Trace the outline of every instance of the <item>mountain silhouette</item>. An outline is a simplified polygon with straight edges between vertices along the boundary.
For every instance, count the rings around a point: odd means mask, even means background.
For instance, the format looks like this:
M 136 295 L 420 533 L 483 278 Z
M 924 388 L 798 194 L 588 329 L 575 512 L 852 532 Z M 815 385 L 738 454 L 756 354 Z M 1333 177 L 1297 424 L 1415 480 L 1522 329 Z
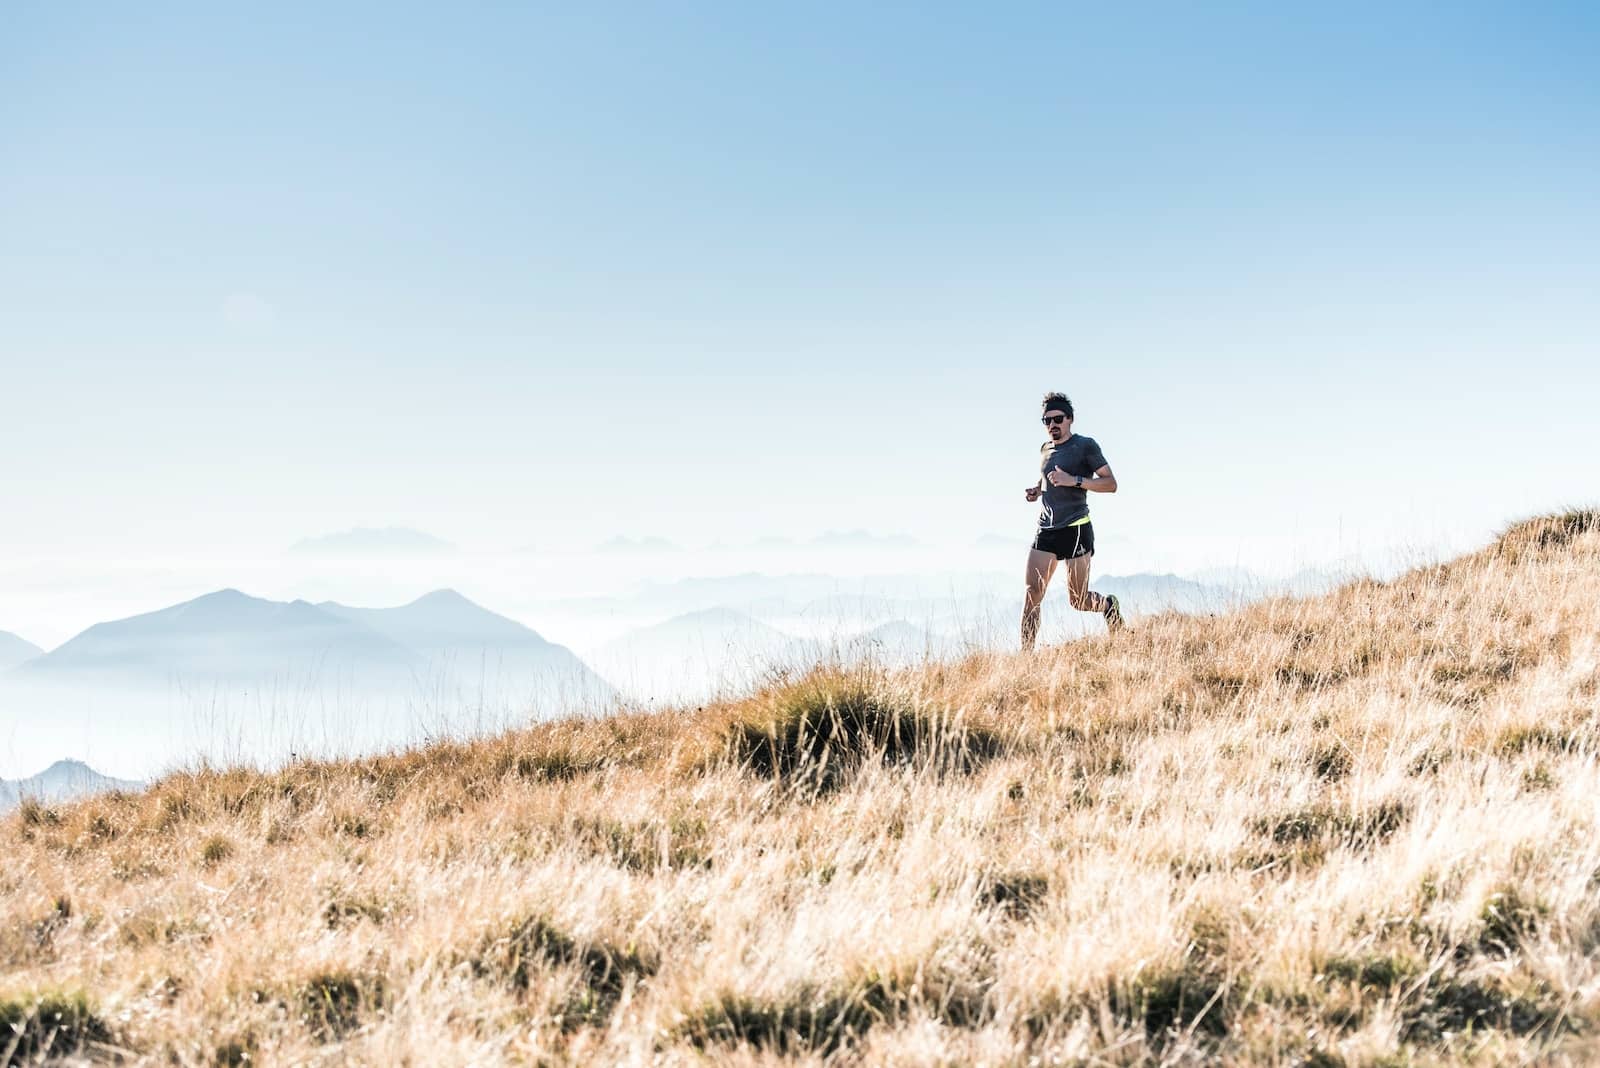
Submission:
M 226 589 L 155 612 L 93 626 L 55 650 L 8 672 L 9 679 L 64 685 L 254 683 L 275 679 L 313 688 L 336 684 L 349 692 L 393 692 L 423 685 L 436 693 L 488 687 L 516 702 L 559 697 L 583 701 L 614 696 L 611 687 L 570 651 L 517 622 L 484 609 L 452 590 L 440 590 L 396 608 L 359 608 L 335 603 L 277 602 Z
M 571 691 L 609 698 L 613 690 L 568 648 L 551 642 L 529 627 L 484 608 L 454 590 L 441 588 L 402 606 L 390 608 L 358 608 L 329 601 L 315 606 L 326 613 L 364 627 L 408 649 L 434 672 L 447 669 L 465 677 L 490 675 L 520 688 L 539 678 L 560 682 Z
M 286 603 L 252 597 L 234 589 L 225 589 L 164 609 L 116 621 L 95 624 L 60 647 L 19 667 L 15 674 L 36 679 L 102 681 L 113 678 L 136 682 L 166 682 L 175 679 L 248 679 L 322 666 L 346 667 L 356 665 L 387 667 L 402 664 L 411 655 L 404 646 L 367 627 L 300 600 Z
M 947 656 L 960 647 L 960 643 L 927 627 L 921 627 L 901 619 L 893 619 L 876 625 L 843 642 L 843 651 L 848 655 L 886 664 L 901 665 L 917 662 L 925 658 Z
M 589 658 L 603 673 L 636 696 L 654 698 L 704 695 L 720 688 L 740 688 L 775 667 L 790 667 L 816 659 L 822 649 L 820 643 L 798 638 L 737 611 L 720 607 L 686 613 L 627 633 L 592 651 Z
M 113 790 L 138 790 L 145 786 L 142 782 L 118 779 L 100 774 L 83 762 L 74 760 L 59 760 L 38 774 L 16 781 L 0 780 L 0 811 L 4 811 L 30 798 L 45 803 L 55 803 Z
M 229 588 L 146 614 L 94 625 L 50 653 L 0 674 L 0 728 L 12 723 L 13 757 L 42 762 L 88 738 L 132 767 L 158 766 L 170 756 L 200 754 L 223 761 L 272 754 L 371 751 L 428 737 L 459 736 L 614 704 L 617 691 L 572 652 L 515 621 L 488 611 L 452 591 L 441 590 L 394 609 L 272 601 Z
M 42 655 L 43 650 L 29 642 L 12 633 L 0 631 L 0 671 L 18 665 Z
M 318 604 L 317 608 L 348 620 L 360 623 L 414 650 L 461 647 L 558 648 L 530 628 L 478 605 L 454 590 L 441 588 L 402 606 L 389 608 L 360 608 L 329 601 Z

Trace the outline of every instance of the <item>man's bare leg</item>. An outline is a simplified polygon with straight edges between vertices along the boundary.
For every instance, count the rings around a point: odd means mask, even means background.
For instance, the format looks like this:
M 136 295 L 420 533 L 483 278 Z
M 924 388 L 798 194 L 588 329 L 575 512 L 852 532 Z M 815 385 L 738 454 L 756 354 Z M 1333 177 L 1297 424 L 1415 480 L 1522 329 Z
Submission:
M 1091 553 L 1064 561 L 1067 578 L 1069 600 L 1074 610 L 1104 614 L 1107 604 L 1105 596 L 1088 589 L 1092 557 Z
M 1025 596 L 1021 621 L 1021 649 L 1028 652 L 1034 648 L 1040 624 L 1041 607 L 1048 584 L 1057 564 L 1054 554 L 1030 548 L 1025 579 Z

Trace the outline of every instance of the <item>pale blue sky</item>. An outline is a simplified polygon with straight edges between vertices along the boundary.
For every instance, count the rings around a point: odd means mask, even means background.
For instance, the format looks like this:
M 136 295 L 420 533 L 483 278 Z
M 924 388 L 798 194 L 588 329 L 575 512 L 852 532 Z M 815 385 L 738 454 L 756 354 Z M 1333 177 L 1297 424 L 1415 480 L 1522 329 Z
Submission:
M 993 531 L 1027 540 L 1041 392 L 1066 388 L 1122 478 L 1124 492 L 1097 505 L 1097 527 L 1152 551 L 1103 556 L 1106 570 L 1244 563 L 1259 552 L 1307 562 L 1342 549 L 1476 537 L 1514 515 L 1597 499 L 1600 369 L 1600 9 L 1581 4 L 1077 5 L 1056 4 L 275 5 L 35 3 L 0 10 L 0 448 L 6 478 L 0 552 L 99 563 L 156 555 L 256 556 L 334 529 L 405 524 L 477 549 L 594 544 L 624 533 L 696 543 L 862 527 L 957 543 Z

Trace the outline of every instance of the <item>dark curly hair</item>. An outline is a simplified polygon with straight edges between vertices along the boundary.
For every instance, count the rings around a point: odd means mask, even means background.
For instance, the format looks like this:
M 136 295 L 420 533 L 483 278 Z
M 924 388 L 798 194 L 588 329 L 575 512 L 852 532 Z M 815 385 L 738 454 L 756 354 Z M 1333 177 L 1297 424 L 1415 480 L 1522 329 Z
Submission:
M 1064 413 L 1068 419 L 1074 419 L 1074 411 L 1071 401 L 1065 393 L 1055 391 L 1044 394 L 1042 411 L 1058 410 Z

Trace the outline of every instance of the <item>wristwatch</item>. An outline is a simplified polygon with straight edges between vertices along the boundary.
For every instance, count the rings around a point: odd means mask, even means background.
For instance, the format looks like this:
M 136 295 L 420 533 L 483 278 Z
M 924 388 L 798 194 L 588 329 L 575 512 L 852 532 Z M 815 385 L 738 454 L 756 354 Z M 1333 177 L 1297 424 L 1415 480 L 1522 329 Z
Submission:
M 1084 481 L 1084 477 L 1080 475 L 1081 476 L 1076 476 L 1075 488 L 1083 489 Z

